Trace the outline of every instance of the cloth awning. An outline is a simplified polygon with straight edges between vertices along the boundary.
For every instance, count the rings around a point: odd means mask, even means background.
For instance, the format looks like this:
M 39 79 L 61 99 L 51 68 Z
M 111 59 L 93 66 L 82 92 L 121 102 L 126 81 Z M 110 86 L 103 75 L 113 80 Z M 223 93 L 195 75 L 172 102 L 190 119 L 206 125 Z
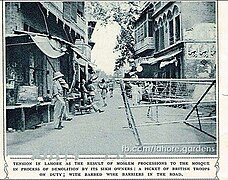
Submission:
M 151 57 L 146 57 L 145 59 L 144 57 L 140 64 L 147 64 L 151 65 L 154 64 L 155 58 Z
M 49 36 L 46 34 L 37 33 L 31 32 L 26 31 L 14 30 L 16 34 L 26 34 L 31 36 L 33 40 L 43 53 L 52 58 L 56 58 L 61 56 L 64 55 L 67 50 L 66 48 L 67 44 L 73 51 L 75 55 L 76 59 L 82 58 L 81 59 L 81 61 L 79 60 L 82 63 L 82 61 L 89 61 L 88 60 L 85 55 L 83 55 L 77 47 L 73 44 L 61 38 L 54 36 Z M 83 62 L 84 65 L 86 63 L 84 62 Z
M 169 61 L 162 61 L 160 64 L 160 68 L 162 68 L 170 64 L 175 63 L 175 65 L 177 65 L 177 61 L 178 62 L 176 58 L 173 59 Z
M 65 54 L 66 50 L 67 50 L 66 47 L 56 40 L 43 36 L 37 35 L 30 35 L 32 39 L 41 51 L 46 55 L 51 58 L 57 58 Z
M 174 59 L 176 55 L 182 52 L 181 49 L 180 51 L 174 52 L 160 57 L 156 58 L 149 56 L 150 57 L 145 57 L 144 60 L 139 64 L 148 64 L 152 65 L 157 63 L 161 61 L 166 61 L 172 59 Z
M 174 52 L 160 57 L 156 58 L 156 62 L 162 61 L 166 61 L 172 59 L 174 59 L 176 55 L 182 52 L 182 50 L 176 52 Z

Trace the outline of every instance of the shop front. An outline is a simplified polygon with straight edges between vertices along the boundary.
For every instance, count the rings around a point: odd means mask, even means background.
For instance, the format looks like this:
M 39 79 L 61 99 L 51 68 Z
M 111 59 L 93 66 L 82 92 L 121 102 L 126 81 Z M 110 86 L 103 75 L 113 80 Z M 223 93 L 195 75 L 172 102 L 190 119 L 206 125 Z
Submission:
M 46 36 L 41 34 L 25 32 L 17 32 L 17 34 L 9 35 L 6 36 L 6 105 L 7 129 L 23 130 L 36 127 L 43 123 L 47 123 L 52 121 L 53 107 L 51 103 L 53 76 L 54 72 L 59 71 L 63 73 L 68 84 L 71 85 L 75 78 L 74 74 L 77 73 L 82 76 L 81 71 L 77 72 L 74 72 L 73 64 L 81 57 L 81 61 L 85 61 L 78 53 L 76 60 L 74 54 L 77 52 L 71 48 L 73 45 L 59 38 Z M 87 73 L 85 68 L 82 75 L 86 76 Z

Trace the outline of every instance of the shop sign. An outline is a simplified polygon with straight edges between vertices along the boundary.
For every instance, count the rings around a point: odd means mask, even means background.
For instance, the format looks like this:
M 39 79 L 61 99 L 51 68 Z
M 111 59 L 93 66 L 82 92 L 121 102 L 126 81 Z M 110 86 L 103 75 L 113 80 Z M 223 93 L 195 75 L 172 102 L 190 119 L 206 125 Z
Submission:
M 215 43 L 204 43 L 198 42 L 196 43 L 187 43 L 186 46 L 187 50 L 186 48 L 186 55 L 187 59 L 210 59 L 215 58 L 216 52 L 216 47 Z

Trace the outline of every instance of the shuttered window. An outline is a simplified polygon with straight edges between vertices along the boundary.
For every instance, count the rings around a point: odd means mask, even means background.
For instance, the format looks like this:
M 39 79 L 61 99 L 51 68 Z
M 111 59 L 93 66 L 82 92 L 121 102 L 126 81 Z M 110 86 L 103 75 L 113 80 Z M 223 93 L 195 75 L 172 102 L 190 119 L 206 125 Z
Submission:
M 176 41 L 180 40 L 180 16 L 176 16 L 178 17 L 175 17 L 175 25 L 176 23 L 175 29 L 175 33 Z
M 156 52 L 159 51 L 159 30 L 158 28 L 155 32 L 155 48 Z
M 65 20 L 70 21 L 71 21 L 71 2 L 63 2 L 63 16 Z
M 164 26 L 163 24 L 160 28 L 160 41 L 159 39 L 160 43 L 160 50 L 164 49 Z
M 153 37 L 153 25 L 152 21 L 149 21 L 148 30 L 149 28 L 149 37 Z
M 174 44 L 174 33 L 173 24 L 173 20 L 169 21 L 169 43 L 170 45 Z
M 143 26 L 144 26 L 144 38 L 148 37 L 147 36 L 147 21 L 146 21 Z
M 77 21 L 77 10 L 78 6 L 77 8 L 77 2 L 71 2 L 71 17 L 76 23 Z
M 80 2 L 63 2 L 63 15 L 64 19 L 68 21 L 72 21 L 72 20 L 76 22 L 77 22 L 77 17 L 78 3 Z

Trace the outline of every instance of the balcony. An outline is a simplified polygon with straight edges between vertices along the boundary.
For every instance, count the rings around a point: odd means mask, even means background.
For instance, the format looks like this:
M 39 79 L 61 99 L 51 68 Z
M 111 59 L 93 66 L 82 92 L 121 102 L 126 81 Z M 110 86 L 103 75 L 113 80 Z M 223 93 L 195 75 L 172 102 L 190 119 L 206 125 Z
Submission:
M 63 3 L 54 2 L 40 2 L 45 9 L 46 7 L 47 11 L 49 11 L 54 15 L 55 15 L 57 19 L 59 19 L 64 23 L 62 24 L 66 24 L 73 29 L 79 31 L 79 33 L 85 36 L 86 34 L 85 30 L 87 29 L 86 20 L 78 14 L 77 15 L 77 20 L 76 24 L 73 20 L 70 22 L 65 20 L 63 16 Z
M 139 42 L 135 44 L 135 48 L 136 54 L 142 53 L 142 52 L 150 50 L 154 50 L 155 49 L 154 38 L 152 37 L 147 37 L 145 38 Z

